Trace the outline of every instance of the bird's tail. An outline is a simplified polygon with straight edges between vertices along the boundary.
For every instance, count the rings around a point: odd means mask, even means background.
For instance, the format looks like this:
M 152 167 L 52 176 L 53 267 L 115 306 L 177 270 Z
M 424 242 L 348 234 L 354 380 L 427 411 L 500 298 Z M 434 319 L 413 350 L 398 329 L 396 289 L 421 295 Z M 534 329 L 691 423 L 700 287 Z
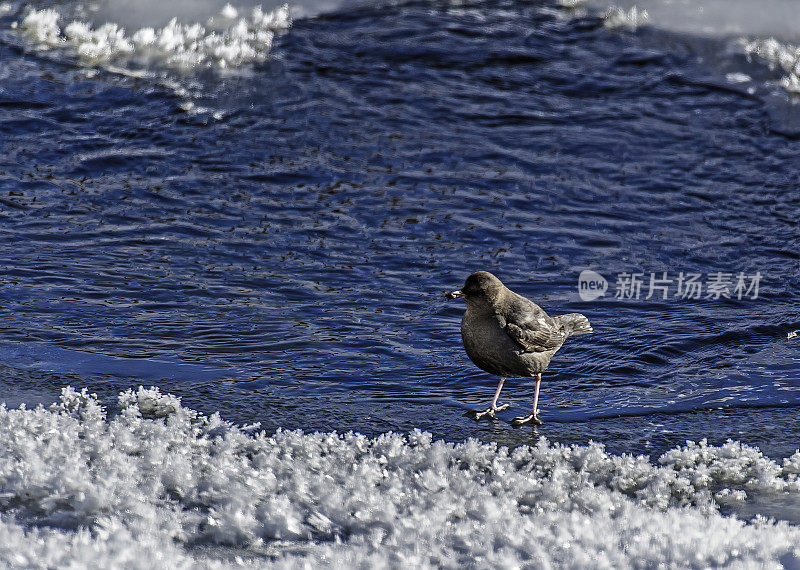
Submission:
M 588 320 L 584 315 L 577 313 L 572 313 L 556 317 L 556 320 L 560 321 L 565 327 L 569 335 L 575 335 L 592 333 L 593 330 Z

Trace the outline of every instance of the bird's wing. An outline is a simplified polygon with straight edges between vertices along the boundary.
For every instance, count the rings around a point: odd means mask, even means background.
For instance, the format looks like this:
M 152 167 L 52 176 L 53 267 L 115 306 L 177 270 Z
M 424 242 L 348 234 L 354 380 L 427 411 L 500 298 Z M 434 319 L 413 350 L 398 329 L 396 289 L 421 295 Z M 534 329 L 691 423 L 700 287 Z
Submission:
M 568 334 L 563 324 L 547 315 L 543 310 L 528 300 L 529 305 L 525 311 L 515 312 L 516 315 L 522 314 L 523 316 L 506 315 L 505 332 L 526 352 L 542 352 L 555 349 L 562 345 Z

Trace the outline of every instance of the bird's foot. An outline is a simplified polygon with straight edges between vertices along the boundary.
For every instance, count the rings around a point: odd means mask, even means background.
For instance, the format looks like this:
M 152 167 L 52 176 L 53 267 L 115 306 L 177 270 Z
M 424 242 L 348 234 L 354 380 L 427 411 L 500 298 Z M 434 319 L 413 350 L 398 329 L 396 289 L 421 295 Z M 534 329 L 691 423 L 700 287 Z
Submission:
M 479 420 L 484 417 L 488 417 L 495 420 L 495 413 L 509 408 L 510 404 L 505 404 L 495 407 L 491 407 L 481 412 L 475 411 L 472 412 L 472 415 L 475 420 Z
M 511 423 L 514 427 L 519 427 L 528 423 L 532 423 L 535 425 L 542 425 L 543 422 L 538 418 L 538 410 L 536 414 L 532 413 L 527 416 L 514 418 Z

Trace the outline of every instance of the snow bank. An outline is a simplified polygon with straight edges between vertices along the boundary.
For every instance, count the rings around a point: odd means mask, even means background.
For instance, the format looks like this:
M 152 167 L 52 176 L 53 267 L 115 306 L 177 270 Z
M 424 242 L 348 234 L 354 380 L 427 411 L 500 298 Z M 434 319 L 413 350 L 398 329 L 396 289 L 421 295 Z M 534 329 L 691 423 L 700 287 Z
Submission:
M 692 443 L 664 454 L 655 465 L 644 457 L 610 455 L 599 445 L 565 447 L 545 442 L 511 451 L 471 440 L 456 445 L 434 440 L 419 430 L 407 436 L 387 434 L 372 440 L 359 434 L 280 432 L 270 436 L 183 408 L 177 398 L 142 388 L 120 395 L 121 414 L 109 420 L 95 396 L 66 387 L 57 405 L 34 409 L 0 410 L 0 566 L 60 567 L 68 565 L 135 568 L 170 567 L 332 566 L 337 567 L 462 567 L 466 565 L 513 567 L 697 567 L 717 566 L 778 568 L 800 564 L 800 527 L 759 517 L 749 522 L 721 515 L 720 507 L 745 501 L 752 492 L 800 499 L 800 452 L 780 464 L 735 441 L 720 447 Z

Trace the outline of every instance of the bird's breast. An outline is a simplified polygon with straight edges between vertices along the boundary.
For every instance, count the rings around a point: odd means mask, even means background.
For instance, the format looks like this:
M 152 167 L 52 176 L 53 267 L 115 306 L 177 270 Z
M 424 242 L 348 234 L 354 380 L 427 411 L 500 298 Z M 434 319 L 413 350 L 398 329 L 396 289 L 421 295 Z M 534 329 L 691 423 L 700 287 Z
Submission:
M 506 365 L 513 356 L 515 348 L 514 343 L 505 332 L 500 319 L 492 315 L 477 315 L 467 310 L 462 320 L 461 327 L 462 338 L 465 350 L 470 359 L 481 369 L 496 375 L 505 375 L 509 373 Z
M 550 359 L 555 351 L 549 351 L 536 353 L 523 351 L 522 347 L 513 340 L 507 333 L 505 329 L 505 320 L 497 315 L 481 315 L 467 310 L 462 320 L 461 327 L 462 339 L 466 353 L 473 363 L 483 370 L 492 374 L 507 377 L 523 377 L 539 373 L 546 369 Z

